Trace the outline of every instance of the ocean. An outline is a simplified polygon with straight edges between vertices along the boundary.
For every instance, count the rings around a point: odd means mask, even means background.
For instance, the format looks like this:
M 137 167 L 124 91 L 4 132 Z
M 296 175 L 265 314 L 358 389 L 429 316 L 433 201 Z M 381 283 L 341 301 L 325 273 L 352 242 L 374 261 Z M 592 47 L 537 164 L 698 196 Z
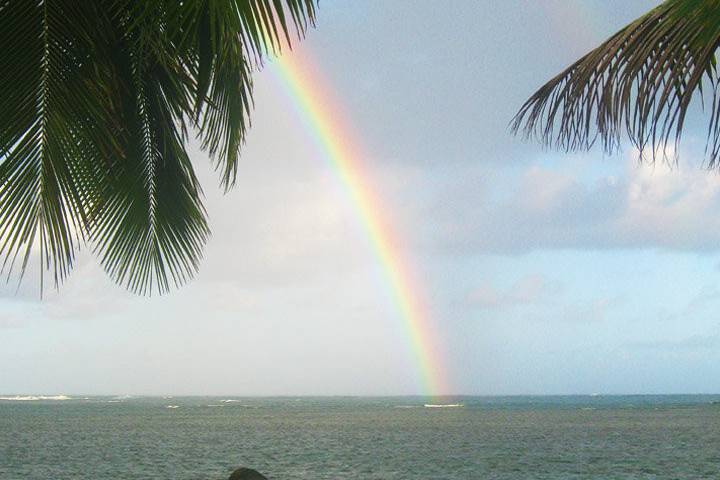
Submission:
M 50 399 L 4 397 L 0 402 L 0 478 L 4 480 L 123 479 L 222 480 L 237 466 L 251 466 L 272 479 L 393 479 L 397 480 L 426 479 L 720 479 L 720 396 L 601 396 L 529 397 L 463 397 L 428 400 L 418 397 L 361 398 L 111 397 Z M 444 408 L 426 407 L 427 403 L 463 405 Z

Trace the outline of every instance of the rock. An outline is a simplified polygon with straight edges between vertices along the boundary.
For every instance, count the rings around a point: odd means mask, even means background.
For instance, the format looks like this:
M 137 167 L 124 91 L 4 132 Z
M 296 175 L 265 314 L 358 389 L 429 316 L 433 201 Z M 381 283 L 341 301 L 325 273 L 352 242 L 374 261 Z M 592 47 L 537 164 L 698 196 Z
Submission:
M 258 472 L 256 470 L 244 467 L 240 467 L 234 471 L 231 475 L 228 480 L 268 480 L 267 478 Z

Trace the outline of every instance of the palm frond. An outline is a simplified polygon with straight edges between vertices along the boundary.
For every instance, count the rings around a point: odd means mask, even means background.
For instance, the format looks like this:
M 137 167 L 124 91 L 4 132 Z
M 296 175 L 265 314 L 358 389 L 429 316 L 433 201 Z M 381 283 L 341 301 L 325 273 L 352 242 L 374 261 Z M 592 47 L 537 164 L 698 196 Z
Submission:
M 62 2 L 46 0 L 0 0 L 0 141 L 0 254 L 9 273 L 18 258 L 23 272 L 35 248 L 39 250 L 43 268 L 52 270 L 56 286 L 70 271 L 79 245 L 90 238 L 105 268 L 116 281 L 139 293 L 164 292 L 189 280 L 197 270 L 209 232 L 200 188 L 187 152 L 188 130 L 193 128 L 221 172 L 221 185 L 227 189 L 234 185 L 240 149 L 247 131 L 252 105 L 252 70 L 261 67 L 263 56 L 278 53 L 284 40 L 289 46 L 293 29 L 300 39 L 314 21 L 316 0 L 101 0 L 90 2 Z
M 165 18 L 162 30 L 167 41 L 161 44 L 159 55 L 180 56 L 196 82 L 194 117 L 202 148 L 209 153 L 221 175 L 221 185 L 227 190 L 234 185 L 240 149 L 250 124 L 250 115 L 253 105 L 253 93 L 252 72 L 262 67 L 264 57 L 281 53 L 283 44 L 291 47 L 293 36 L 301 40 L 309 26 L 314 25 L 316 13 L 316 0 L 189 0 L 183 2 L 156 0 L 152 2 L 141 2 L 132 5 L 132 31 L 146 22 Z M 167 50 L 168 45 L 174 46 L 172 51 Z
M 720 104 L 716 51 L 720 43 L 720 2 L 696 0 L 668 0 L 624 28 L 541 87 L 521 108 L 511 123 L 512 130 L 537 139 L 546 144 L 569 150 L 590 149 L 598 139 L 606 152 L 612 152 L 620 146 L 622 135 L 626 134 L 642 154 L 650 146 L 653 161 L 657 152 L 667 155 L 669 146 L 675 146 L 680 141 L 687 114 L 696 93 L 702 98 L 704 81 L 712 92 L 708 137 L 708 166 L 716 166 L 720 152 Z
M 117 281 L 136 293 L 147 294 L 154 292 L 165 293 L 170 287 L 183 284 L 196 273 L 209 232 L 199 186 L 185 148 L 185 116 L 192 111 L 192 79 L 175 55 L 158 56 L 155 44 L 162 29 L 156 22 L 162 17 L 154 17 L 151 22 L 129 34 L 121 29 L 116 33 L 117 54 L 111 56 L 117 79 L 121 82 L 114 93 L 118 97 L 114 115 L 123 126 L 119 139 L 123 156 L 113 162 L 93 233 L 93 238 L 105 269 Z M 119 18 L 121 24 L 132 21 L 132 17 Z
M 81 71 L 88 66 L 87 57 L 91 46 L 82 38 L 87 38 L 83 23 L 69 20 L 77 17 L 78 11 L 72 4 L 23 0 L 14 0 L 4 5 L 0 14 L 0 43 L 4 49 L 0 59 L 0 83 L 3 93 L 0 100 L 0 224 L 3 228 L 0 238 L 0 254 L 5 257 L 3 268 L 10 274 L 17 259 L 21 259 L 21 277 L 34 248 L 38 250 L 43 266 L 51 271 L 56 285 L 68 274 L 73 264 L 75 252 L 84 235 L 88 220 L 86 213 L 97 194 L 99 150 L 93 138 L 93 128 L 84 128 L 94 123 L 100 103 L 83 93 L 86 87 Z
M 283 43 L 291 45 L 291 30 L 295 31 L 297 38 L 302 38 L 309 25 L 313 25 L 316 13 L 314 0 L 225 0 L 205 2 L 196 12 L 189 5 L 185 6 L 199 19 L 195 27 L 197 42 L 195 46 L 198 84 L 195 114 L 197 118 L 204 117 L 198 128 L 202 147 L 211 155 L 221 173 L 221 185 L 227 190 L 234 185 L 240 148 L 244 141 L 253 104 L 252 70 L 261 67 L 263 56 L 281 53 Z M 186 26 L 194 22 L 183 21 Z M 227 31 L 238 34 L 227 35 Z

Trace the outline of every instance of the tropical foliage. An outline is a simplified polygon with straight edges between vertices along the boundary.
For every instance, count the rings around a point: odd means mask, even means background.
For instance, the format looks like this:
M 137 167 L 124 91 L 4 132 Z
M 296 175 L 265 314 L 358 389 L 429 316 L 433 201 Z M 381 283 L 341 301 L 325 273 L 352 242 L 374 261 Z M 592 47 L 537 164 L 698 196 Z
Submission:
M 513 130 L 566 150 L 588 149 L 598 140 L 607 152 L 616 150 L 624 133 L 642 154 L 648 150 L 653 161 L 658 154 L 669 159 L 676 159 L 675 153 L 693 98 L 700 98 L 709 114 L 707 157 L 710 168 L 720 163 L 720 101 L 716 52 L 720 43 L 720 0 L 668 0 L 628 25 L 545 84 L 523 105 L 512 124 Z
M 55 286 L 69 274 L 80 246 L 90 244 L 113 279 L 137 293 L 163 292 L 188 280 L 196 272 L 209 231 L 198 182 L 186 148 L 190 134 L 196 136 L 219 170 L 223 189 L 234 185 L 239 154 L 249 123 L 252 102 L 252 75 L 266 55 L 279 52 L 281 45 L 302 37 L 315 18 L 316 0 L 105 0 L 83 1 L 41 0 L 0 0 L 0 254 L 5 272 L 24 272 L 33 257 L 39 254 L 42 271 L 49 271 Z

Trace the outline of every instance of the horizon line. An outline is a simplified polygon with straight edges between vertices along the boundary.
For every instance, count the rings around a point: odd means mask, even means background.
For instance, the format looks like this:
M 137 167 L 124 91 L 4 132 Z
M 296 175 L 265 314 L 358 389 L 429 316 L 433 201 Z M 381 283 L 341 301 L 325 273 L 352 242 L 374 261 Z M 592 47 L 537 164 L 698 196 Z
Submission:
M 82 399 L 82 397 L 104 397 L 108 396 L 117 397 L 145 397 L 154 398 L 177 397 L 230 397 L 253 398 L 390 398 L 405 398 L 409 397 L 424 398 L 451 397 L 498 398 L 517 397 L 610 397 L 633 396 L 720 396 L 720 391 L 716 392 L 691 392 L 651 393 L 647 392 L 635 393 L 522 393 L 500 394 L 481 394 L 467 393 L 432 395 L 412 393 L 408 394 L 214 394 L 158 394 L 126 393 L 17 393 L 0 393 L 0 397 L 68 397 L 72 399 Z

